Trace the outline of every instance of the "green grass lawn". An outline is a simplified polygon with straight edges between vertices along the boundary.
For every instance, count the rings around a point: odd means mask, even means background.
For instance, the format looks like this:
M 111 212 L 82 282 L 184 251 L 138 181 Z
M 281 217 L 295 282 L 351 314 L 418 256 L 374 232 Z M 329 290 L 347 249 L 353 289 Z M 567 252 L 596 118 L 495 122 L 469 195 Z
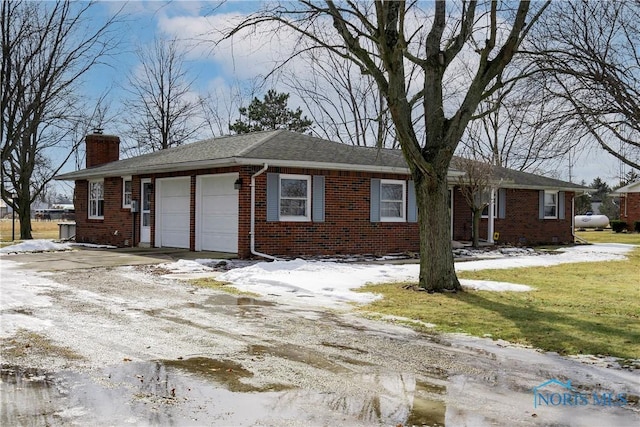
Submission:
M 616 233 L 608 229 L 601 231 L 596 231 L 592 230 L 586 231 L 576 231 L 576 236 L 581 238 L 590 243 L 622 243 L 640 245 L 640 233 Z
M 609 355 L 627 359 L 640 359 L 640 248 L 636 248 L 625 261 L 565 264 L 559 266 L 466 272 L 459 273 L 460 278 L 500 281 L 530 285 L 536 290 L 529 292 L 505 292 L 471 291 L 455 294 L 430 294 L 404 289 L 402 284 L 367 285 L 362 291 L 382 294 L 384 298 L 361 309 L 374 317 L 381 314 L 399 316 L 437 325 L 436 331 L 458 332 L 504 340 L 566 355 L 577 354 Z M 637 239 L 640 235 L 628 235 Z M 585 232 L 591 237 L 594 232 Z

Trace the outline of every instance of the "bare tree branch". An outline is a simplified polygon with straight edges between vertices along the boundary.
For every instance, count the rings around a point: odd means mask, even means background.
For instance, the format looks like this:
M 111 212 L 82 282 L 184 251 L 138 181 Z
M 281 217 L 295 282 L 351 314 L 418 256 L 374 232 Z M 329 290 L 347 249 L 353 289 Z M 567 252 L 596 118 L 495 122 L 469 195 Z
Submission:
M 90 17 L 94 2 L 81 3 L 69 1 L 46 2 L 12 1 L 2 3 L 1 17 L 2 49 L 2 86 L 0 131 L 2 138 L 2 199 L 8 201 L 13 191 L 18 195 L 13 205 L 20 219 L 20 235 L 23 240 L 31 238 L 30 212 L 32 203 L 54 176 L 71 157 L 80 140 L 73 130 L 87 125 L 86 103 L 76 95 L 82 76 L 113 54 L 118 41 L 114 26 L 119 18 L 119 13 L 101 23 L 95 22 Z

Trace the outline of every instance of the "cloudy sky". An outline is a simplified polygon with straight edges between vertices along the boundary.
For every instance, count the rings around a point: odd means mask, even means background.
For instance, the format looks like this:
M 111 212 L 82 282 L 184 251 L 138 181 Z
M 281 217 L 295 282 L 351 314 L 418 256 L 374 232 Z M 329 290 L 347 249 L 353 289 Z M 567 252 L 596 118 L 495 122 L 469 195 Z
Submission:
M 203 2 L 191 1 L 113 1 L 102 0 L 94 10 L 94 18 L 99 20 L 120 11 L 124 19 L 119 24 L 119 32 L 122 37 L 122 46 L 111 65 L 94 70 L 88 78 L 87 90 L 92 97 L 109 90 L 110 112 L 116 112 L 124 92 L 122 87 L 126 82 L 127 75 L 138 66 L 134 52 L 136 46 L 147 44 L 153 41 L 154 37 L 178 38 L 194 76 L 193 95 L 211 93 L 218 102 L 231 105 L 232 92 L 240 87 L 249 92 L 253 82 L 261 82 L 261 78 L 270 72 L 278 61 L 292 51 L 294 40 L 283 33 L 259 34 L 251 38 L 236 38 L 218 45 L 211 43 L 218 35 L 217 31 L 258 8 L 260 3 L 252 1 Z M 616 184 L 621 168 L 620 163 L 600 149 L 595 148 L 590 150 L 580 150 L 575 154 L 571 177 L 575 183 L 584 180 L 589 184 L 597 175 L 611 184 Z M 273 87 L 282 92 L 292 92 L 287 87 L 276 82 L 271 84 L 256 95 L 260 98 L 268 88 Z M 555 176 L 569 181 L 568 158 Z M 292 64 L 295 74 L 302 77 L 307 70 L 300 64 Z M 292 94 L 289 107 L 305 106 Z M 122 128 L 113 129 L 106 123 L 105 133 L 122 133 Z M 237 117 L 237 104 L 228 108 Z

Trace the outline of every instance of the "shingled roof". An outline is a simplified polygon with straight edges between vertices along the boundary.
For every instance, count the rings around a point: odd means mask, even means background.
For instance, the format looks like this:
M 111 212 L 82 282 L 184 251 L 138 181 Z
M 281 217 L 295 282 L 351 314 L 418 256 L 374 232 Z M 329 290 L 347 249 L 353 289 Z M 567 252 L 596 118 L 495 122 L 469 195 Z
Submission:
M 209 139 L 122 160 L 57 176 L 57 180 L 75 180 L 191 170 L 209 167 L 220 167 L 242 165 L 262 165 L 266 163 L 274 167 L 304 167 L 314 169 L 350 170 L 370 172 L 385 172 L 409 174 L 409 169 L 403 155 L 400 150 L 355 146 L 344 144 L 285 130 L 250 133 Z M 538 175 L 498 167 L 493 170 L 501 188 L 551 188 L 559 190 L 584 190 L 588 188 L 579 185 Z M 460 171 L 450 168 L 450 176 L 459 175 Z
M 290 131 L 279 130 L 259 132 L 209 139 L 114 162 L 57 176 L 57 180 L 71 180 L 165 172 L 189 170 L 197 168 L 242 165 L 260 165 L 267 163 L 271 166 L 291 166 L 321 169 L 335 169 L 405 173 L 409 173 L 408 167 L 400 150 L 381 149 L 348 145 Z
M 559 190 L 579 191 L 580 190 L 590 190 L 588 187 L 561 180 L 556 179 L 534 174 L 500 167 L 494 167 L 494 180 L 502 183 L 498 187 L 507 188 L 529 188 L 533 189 L 546 188 L 551 188 Z

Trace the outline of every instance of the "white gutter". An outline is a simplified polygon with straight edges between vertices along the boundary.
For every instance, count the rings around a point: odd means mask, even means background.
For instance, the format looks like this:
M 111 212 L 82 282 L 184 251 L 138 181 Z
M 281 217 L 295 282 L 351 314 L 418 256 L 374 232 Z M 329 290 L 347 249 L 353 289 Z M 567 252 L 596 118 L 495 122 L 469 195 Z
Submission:
M 259 252 L 255 250 L 255 178 L 265 172 L 268 168 L 268 164 L 265 163 L 262 169 L 252 175 L 250 187 L 251 187 L 251 198 L 250 221 L 250 250 L 251 254 L 265 258 L 273 260 L 280 260 L 273 256 Z

